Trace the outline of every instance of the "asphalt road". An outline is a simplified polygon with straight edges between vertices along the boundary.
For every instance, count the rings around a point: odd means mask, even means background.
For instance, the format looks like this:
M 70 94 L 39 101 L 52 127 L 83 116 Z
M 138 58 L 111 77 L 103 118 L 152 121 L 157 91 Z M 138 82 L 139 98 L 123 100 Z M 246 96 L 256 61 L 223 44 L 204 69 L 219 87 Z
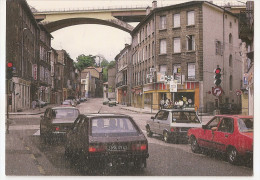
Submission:
M 118 168 L 106 174 L 102 169 L 89 173 L 85 173 L 79 170 L 80 165 L 80 161 L 71 162 L 66 159 L 64 155 L 64 150 L 63 143 L 59 141 L 52 144 L 46 144 L 40 141 L 39 130 L 40 115 L 25 115 L 21 116 L 15 116 L 11 117 L 13 120 L 10 128 L 9 141 L 15 140 L 19 139 L 28 151 L 16 150 L 15 144 L 7 149 L 6 150 L 6 175 L 31 175 L 68 176 L 94 175 L 95 176 L 109 175 L 120 176 L 253 176 L 253 168 L 244 164 L 235 166 L 228 163 L 223 156 L 210 152 L 206 152 L 202 154 L 195 154 L 191 152 L 190 145 L 185 142 L 177 144 L 167 143 L 163 142 L 159 136 L 148 138 L 149 146 L 149 152 L 150 156 L 147 161 L 147 167 L 144 171 L 138 172 L 134 170 L 129 170 L 122 168 Z M 77 106 L 82 113 L 94 113 L 99 111 L 102 113 L 124 113 L 132 116 L 143 131 L 145 132 L 145 128 L 146 120 L 152 116 L 149 114 L 142 114 L 120 109 L 119 106 L 113 107 L 109 107 L 106 105 L 102 105 L 102 99 L 89 99 L 88 101 Z M 34 159 L 33 163 L 27 163 L 27 161 L 22 154 L 27 153 L 31 154 L 30 158 Z M 20 161 L 24 162 L 25 169 L 19 168 L 16 162 Z

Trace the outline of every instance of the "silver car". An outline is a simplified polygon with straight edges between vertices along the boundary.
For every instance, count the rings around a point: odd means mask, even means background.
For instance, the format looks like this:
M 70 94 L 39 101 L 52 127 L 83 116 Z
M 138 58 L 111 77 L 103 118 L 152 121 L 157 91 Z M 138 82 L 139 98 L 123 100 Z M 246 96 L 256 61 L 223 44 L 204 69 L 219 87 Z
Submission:
M 146 127 L 147 135 L 150 137 L 154 134 L 162 135 L 165 142 L 169 142 L 171 140 L 176 143 L 180 140 L 188 140 L 187 133 L 187 131 L 191 128 L 198 127 L 202 127 L 201 121 L 200 120 L 197 114 L 197 112 L 191 110 L 173 109 L 162 109 L 153 117 L 149 120 L 148 119 Z

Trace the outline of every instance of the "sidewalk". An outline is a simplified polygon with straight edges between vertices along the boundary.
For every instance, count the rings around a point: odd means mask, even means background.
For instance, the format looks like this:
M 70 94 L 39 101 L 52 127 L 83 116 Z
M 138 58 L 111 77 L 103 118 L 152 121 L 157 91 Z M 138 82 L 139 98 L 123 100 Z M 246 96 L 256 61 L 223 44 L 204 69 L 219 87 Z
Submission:
M 118 104 L 118 106 L 122 106 L 119 108 L 126 110 L 134 112 L 142 113 L 147 114 L 157 114 L 158 110 L 152 110 L 154 109 L 150 110 L 152 109 L 147 107 L 142 108 L 138 108 L 130 106 L 122 105 Z
M 57 106 L 59 106 L 59 104 L 50 104 L 44 107 L 39 109 L 38 107 L 33 110 L 34 109 L 28 109 L 24 110 L 21 112 L 9 112 L 9 115 L 32 115 L 43 114 L 47 108 Z

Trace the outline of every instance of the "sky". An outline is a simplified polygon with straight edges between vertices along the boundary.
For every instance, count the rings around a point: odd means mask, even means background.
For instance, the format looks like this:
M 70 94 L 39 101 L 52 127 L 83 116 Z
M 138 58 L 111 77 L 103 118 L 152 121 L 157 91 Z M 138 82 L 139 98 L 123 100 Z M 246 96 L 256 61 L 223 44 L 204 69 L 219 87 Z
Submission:
M 113 60 L 116 56 L 125 46 L 125 44 L 131 44 L 131 35 L 124 31 L 109 26 L 90 24 L 83 25 L 79 25 L 67 27 L 56 31 L 51 34 L 54 38 L 52 41 L 52 47 L 57 50 L 62 49 L 66 50 L 70 55 L 72 59 L 76 60 L 77 57 L 82 54 L 89 55 L 102 55 L 109 61 Z M 97 9 L 108 8 L 143 7 L 152 6 L 152 0 L 129 0 L 125 1 L 119 0 L 111 0 L 107 1 L 101 0 L 80 0 L 76 1 L 68 0 L 27 0 L 28 4 L 33 7 L 40 11 L 52 10 L 85 9 L 91 8 Z M 179 3 L 186 2 L 183 0 L 172 1 L 166 0 L 157 0 L 157 7 L 171 5 L 174 3 Z M 227 2 L 244 5 L 241 3 L 233 0 L 229 1 L 225 0 L 215 0 L 214 2 L 220 5 L 226 4 Z M 130 23 L 132 26 L 136 26 L 138 23 Z M 244 0 L 240 0 L 244 2 Z

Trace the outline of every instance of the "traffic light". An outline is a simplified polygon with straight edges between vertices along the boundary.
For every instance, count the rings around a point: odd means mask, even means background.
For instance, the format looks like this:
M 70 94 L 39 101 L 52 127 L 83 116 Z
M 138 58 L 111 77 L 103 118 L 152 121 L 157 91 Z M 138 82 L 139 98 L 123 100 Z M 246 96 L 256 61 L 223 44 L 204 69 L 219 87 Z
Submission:
M 215 69 L 215 74 L 214 78 L 215 78 L 214 84 L 217 86 L 219 86 L 221 82 L 221 70 L 219 67 Z
M 12 62 L 8 62 L 7 64 L 6 73 L 6 78 L 8 79 L 12 79 L 13 75 L 13 67 L 14 69 L 13 64 Z

